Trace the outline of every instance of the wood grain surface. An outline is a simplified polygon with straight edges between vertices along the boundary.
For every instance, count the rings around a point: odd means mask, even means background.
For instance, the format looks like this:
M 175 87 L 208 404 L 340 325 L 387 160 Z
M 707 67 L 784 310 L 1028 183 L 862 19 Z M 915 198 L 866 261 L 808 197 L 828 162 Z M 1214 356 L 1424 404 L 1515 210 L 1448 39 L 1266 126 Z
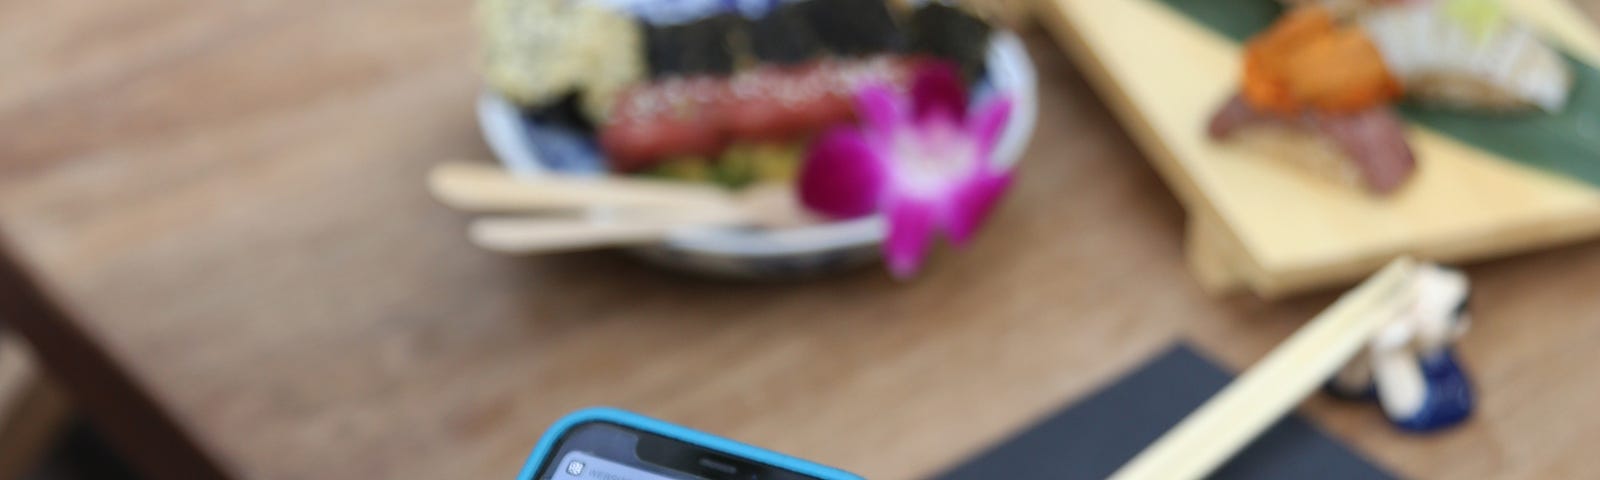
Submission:
M 334 2 L 0 2 L 0 46 L 0 90 L 0 230 L 39 289 L 9 288 L 0 305 L 82 406 L 139 465 L 159 478 L 415 478 L 509 478 L 541 431 L 562 414 L 586 405 L 611 404 L 888 480 L 931 474 L 1103 384 L 1174 341 L 1190 341 L 1228 366 L 1246 367 L 1331 300 L 1327 294 L 1276 302 L 1208 298 L 1184 267 L 1184 212 L 1069 62 L 1043 38 L 1030 39 L 1041 74 L 1041 123 L 1015 189 L 976 243 L 958 254 L 945 250 L 911 283 L 897 283 L 875 268 L 797 284 L 736 284 L 681 277 L 607 253 L 520 260 L 478 251 L 465 240 L 466 217 L 429 201 L 423 182 L 428 167 L 446 158 L 487 157 L 470 110 L 477 87 L 467 3 L 422 0 Z M 1388 427 L 1375 407 L 1315 399 L 1302 408 L 1315 422 L 1402 475 L 1438 478 L 1550 478 L 1600 471 L 1600 416 L 1586 415 L 1600 389 L 1588 367 L 1600 362 L 1600 243 L 1474 266 L 1477 322 L 1460 347 L 1482 390 L 1482 410 L 1467 427 L 1434 437 L 1407 437 Z
M 0 324 L 0 479 L 15 479 L 29 471 L 48 451 L 65 425 L 70 409 L 65 395 L 48 380 L 28 344 L 13 333 L 4 329 L 4 324 Z

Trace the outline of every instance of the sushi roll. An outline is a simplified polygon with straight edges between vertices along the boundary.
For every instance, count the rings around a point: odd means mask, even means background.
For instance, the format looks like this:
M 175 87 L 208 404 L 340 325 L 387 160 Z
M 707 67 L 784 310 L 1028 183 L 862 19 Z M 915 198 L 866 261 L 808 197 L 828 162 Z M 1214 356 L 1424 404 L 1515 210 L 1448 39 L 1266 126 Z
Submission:
M 1360 16 L 1359 23 L 1374 40 L 1390 69 L 1401 81 L 1408 95 L 1431 103 L 1460 108 L 1496 110 L 1517 110 L 1535 107 L 1547 112 L 1560 112 L 1566 104 L 1573 80 L 1564 60 L 1555 50 L 1543 44 L 1528 28 L 1507 20 L 1493 0 L 1450 0 L 1446 1 L 1426 1 L 1372 10 Z
M 552 105 L 578 91 L 588 112 L 604 112 L 609 94 L 644 77 L 644 63 L 640 51 L 642 40 L 638 29 L 631 19 L 621 13 L 598 5 L 560 0 L 480 0 L 476 14 L 482 37 L 484 74 L 487 85 L 524 108 L 537 108 Z
M 714 75 L 724 76 L 733 73 L 736 62 L 732 39 L 746 26 L 742 17 L 734 14 L 723 14 L 681 24 L 660 26 L 644 23 L 646 50 L 650 76 L 657 79 L 673 76 Z
M 928 3 L 915 8 L 908 21 L 909 51 L 923 53 L 956 62 L 968 83 L 983 76 L 990 36 L 993 29 L 987 23 L 959 8 L 941 3 Z
M 750 21 L 746 30 L 750 52 L 757 61 L 781 65 L 793 65 L 816 59 L 823 53 L 824 47 L 815 30 L 808 24 L 804 9 L 800 4 L 787 4 L 777 8 L 768 15 Z
M 795 4 L 826 51 L 839 56 L 854 57 L 893 52 L 903 47 L 903 36 L 894 15 L 883 0 L 806 0 Z

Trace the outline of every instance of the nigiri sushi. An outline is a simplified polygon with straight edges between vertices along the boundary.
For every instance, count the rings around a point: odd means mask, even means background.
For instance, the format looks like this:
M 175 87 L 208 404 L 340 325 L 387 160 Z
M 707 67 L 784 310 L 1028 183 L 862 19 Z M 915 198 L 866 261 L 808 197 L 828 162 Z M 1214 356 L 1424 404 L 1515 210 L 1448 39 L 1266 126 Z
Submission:
M 1494 0 L 1442 0 L 1438 1 L 1420 1 L 1370 10 L 1358 17 L 1358 21 L 1381 52 L 1388 67 L 1401 81 L 1408 96 L 1453 107 L 1510 110 L 1536 107 L 1547 112 L 1558 112 L 1564 108 L 1572 86 L 1572 77 L 1563 58 L 1527 28 L 1507 19 Z
M 1401 94 L 1397 80 L 1388 71 L 1377 49 L 1359 29 L 1340 23 L 1331 11 L 1315 6 L 1296 9 L 1246 44 L 1242 89 L 1213 115 L 1207 130 L 1211 137 L 1241 143 L 1293 163 L 1303 171 L 1344 184 L 1360 185 L 1375 193 L 1386 194 L 1398 190 L 1415 170 L 1415 160 L 1404 135 L 1404 124 L 1387 104 Z
M 1405 137 L 1404 122 L 1388 107 L 1375 107 L 1348 113 L 1333 113 L 1309 109 L 1295 114 L 1283 114 L 1256 108 L 1239 95 L 1228 101 L 1212 118 L 1207 130 L 1213 138 L 1224 139 L 1293 164 L 1295 168 L 1313 176 L 1351 187 L 1364 188 L 1377 194 L 1388 194 L 1400 189 L 1414 172 L 1417 163 Z

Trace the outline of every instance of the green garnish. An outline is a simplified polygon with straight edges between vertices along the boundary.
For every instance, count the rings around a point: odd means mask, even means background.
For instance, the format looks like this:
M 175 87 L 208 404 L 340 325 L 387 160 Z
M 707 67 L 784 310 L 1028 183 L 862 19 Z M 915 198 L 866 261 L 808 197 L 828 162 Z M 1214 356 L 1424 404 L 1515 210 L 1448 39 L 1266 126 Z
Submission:
M 1503 8 L 1497 0 L 1447 0 L 1444 7 L 1447 16 L 1462 26 L 1479 42 L 1487 41 L 1491 37 L 1503 26 L 1506 20 Z

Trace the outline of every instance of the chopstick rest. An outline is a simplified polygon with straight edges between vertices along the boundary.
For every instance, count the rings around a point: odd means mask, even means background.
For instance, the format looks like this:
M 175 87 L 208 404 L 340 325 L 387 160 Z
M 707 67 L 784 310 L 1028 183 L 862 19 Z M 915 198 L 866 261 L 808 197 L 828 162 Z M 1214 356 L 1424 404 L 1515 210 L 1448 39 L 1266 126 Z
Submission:
M 1453 345 L 1466 331 L 1470 324 L 1468 305 L 1470 286 L 1467 277 L 1459 271 L 1433 265 L 1425 265 L 1418 269 L 1416 283 L 1417 301 L 1395 321 L 1385 327 L 1374 336 L 1363 355 L 1354 359 L 1329 382 L 1328 390 L 1341 398 L 1377 400 L 1389 420 L 1400 429 L 1415 432 L 1435 431 L 1461 423 L 1470 415 L 1475 402 L 1470 380 L 1454 354 Z

